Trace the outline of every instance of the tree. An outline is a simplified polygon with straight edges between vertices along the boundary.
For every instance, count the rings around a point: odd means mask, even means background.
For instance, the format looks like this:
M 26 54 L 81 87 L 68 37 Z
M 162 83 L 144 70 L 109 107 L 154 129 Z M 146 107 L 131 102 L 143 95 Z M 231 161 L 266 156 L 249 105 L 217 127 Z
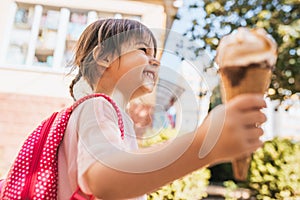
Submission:
M 235 0 L 204 0 L 202 1 L 196 1 L 196 3 L 189 5 L 189 9 L 197 9 L 202 8 L 201 12 L 205 11 L 205 23 L 197 18 L 193 19 L 191 27 L 187 29 L 184 35 L 188 35 L 193 40 L 201 40 L 205 41 L 204 47 L 199 47 L 194 50 L 196 56 L 202 50 L 210 51 L 215 56 L 215 51 L 221 38 L 235 29 L 242 26 L 251 27 L 264 27 L 266 31 L 273 36 L 278 45 L 278 58 L 268 93 L 271 99 L 278 99 L 282 100 L 291 95 L 300 91 L 300 0 Z

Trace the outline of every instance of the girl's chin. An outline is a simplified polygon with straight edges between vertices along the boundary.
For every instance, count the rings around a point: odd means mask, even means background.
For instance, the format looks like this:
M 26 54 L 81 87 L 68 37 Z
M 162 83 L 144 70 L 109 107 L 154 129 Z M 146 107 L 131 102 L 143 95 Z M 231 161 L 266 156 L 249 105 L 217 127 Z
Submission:
M 148 94 L 153 92 L 154 86 L 152 86 L 150 87 L 149 85 L 145 86 L 145 85 L 139 88 L 139 89 L 134 92 L 131 99 L 134 99 Z
M 148 93 L 151 93 L 152 92 L 154 88 L 154 84 L 150 83 L 151 84 L 144 84 L 143 87 L 144 91 Z

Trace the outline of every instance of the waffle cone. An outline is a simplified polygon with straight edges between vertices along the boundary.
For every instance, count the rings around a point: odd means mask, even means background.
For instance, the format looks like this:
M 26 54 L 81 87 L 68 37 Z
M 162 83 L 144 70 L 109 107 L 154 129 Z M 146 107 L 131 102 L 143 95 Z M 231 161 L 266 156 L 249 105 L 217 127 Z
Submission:
M 243 78 L 235 85 L 232 83 L 232 78 L 234 78 L 229 76 L 239 76 L 238 72 L 233 73 L 235 74 L 230 74 L 231 72 L 229 68 L 223 71 L 221 69 L 220 74 L 222 83 L 221 89 L 222 99 L 223 103 L 228 101 L 234 97 L 240 94 L 247 93 L 258 93 L 265 94 L 266 90 L 268 87 L 270 83 L 271 70 L 267 68 L 252 68 L 242 67 L 238 69 L 241 70 L 245 70 L 245 74 Z
M 263 95 L 270 84 L 271 70 L 270 68 L 250 67 L 228 67 L 227 69 L 223 68 L 219 71 L 222 80 L 221 85 L 221 89 L 222 101 L 225 102 L 240 94 L 247 93 L 260 93 Z M 247 179 L 251 159 L 251 155 L 245 155 L 241 157 L 232 161 L 233 172 L 235 179 L 243 181 Z

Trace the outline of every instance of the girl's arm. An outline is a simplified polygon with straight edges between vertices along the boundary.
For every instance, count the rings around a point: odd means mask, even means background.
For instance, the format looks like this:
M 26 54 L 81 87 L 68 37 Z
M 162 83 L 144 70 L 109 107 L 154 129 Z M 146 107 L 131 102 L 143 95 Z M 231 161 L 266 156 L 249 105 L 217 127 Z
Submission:
M 259 110 L 266 106 L 264 101 L 261 95 L 241 95 L 232 100 L 226 105 L 219 106 L 212 110 L 199 128 L 194 133 L 186 134 L 175 139 L 168 145 L 159 149 L 155 149 L 139 150 L 135 153 L 117 152 L 113 153 L 104 163 L 109 163 L 113 165 L 108 165 L 97 162 L 90 166 L 83 177 L 88 185 L 93 195 L 101 199 L 123 199 L 136 197 L 150 192 L 193 171 L 205 166 L 231 160 L 246 153 L 252 152 L 262 145 L 262 142 L 258 139 L 263 133 L 262 129 L 254 125 L 264 123 L 267 117 Z M 121 166 L 117 170 L 108 166 Z

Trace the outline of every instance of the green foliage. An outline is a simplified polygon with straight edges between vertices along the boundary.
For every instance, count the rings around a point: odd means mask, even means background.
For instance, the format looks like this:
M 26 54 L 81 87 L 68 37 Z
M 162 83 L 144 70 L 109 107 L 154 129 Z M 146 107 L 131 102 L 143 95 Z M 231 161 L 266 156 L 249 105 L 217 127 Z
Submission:
M 269 92 L 270 99 L 283 99 L 287 96 L 300 91 L 300 0 L 235 0 L 204 0 L 202 1 L 195 1 L 196 3 L 189 6 L 189 9 L 196 9 L 200 12 L 205 12 L 205 16 L 203 20 L 199 18 L 192 19 L 191 26 L 184 35 L 189 35 L 193 41 L 201 40 L 206 41 L 204 45 L 194 49 L 195 55 L 198 55 L 200 49 L 209 51 L 214 55 L 220 39 L 221 38 L 235 29 L 242 26 L 253 27 L 260 27 L 265 28 L 267 32 L 271 34 L 278 44 L 278 58 L 276 68 L 273 74 Z
M 258 199 L 295 199 L 296 197 L 300 197 L 300 143 L 295 143 L 287 139 L 283 139 L 275 138 L 274 140 L 266 142 L 263 147 L 256 151 L 254 155 L 252 160 L 251 165 L 249 176 L 249 187 L 255 190 L 257 194 L 256 197 Z
M 239 187 L 234 181 L 230 180 L 228 181 L 224 181 L 223 184 L 225 186 L 227 191 L 225 195 L 225 199 L 228 200 L 236 200 L 236 198 L 232 197 L 231 193 L 235 191 L 235 190 L 239 188 Z
M 210 175 L 210 171 L 206 168 L 202 168 L 191 173 L 180 179 L 176 180 L 169 184 L 164 186 L 156 191 L 148 194 L 148 200 L 165 200 L 194 199 L 200 199 L 207 196 L 206 189 L 207 184 L 208 186 Z M 168 128 L 166 129 L 162 129 L 158 131 L 156 130 L 147 130 L 144 137 L 145 139 L 141 143 L 141 147 L 147 147 L 152 145 L 156 145 L 163 142 L 173 138 L 177 135 L 178 131 L 175 129 Z
M 148 129 L 143 136 L 144 140 L 142 140 L 140 145 L 143 147 L 146 147 L 161 143 L 168 140 L 173 138 L 176 137 L 176 136 L 178 132 L 176 129 L 169 128 L 166 128 L 158 130 L 152 129 Z
M 206 186 L 207 186 L 209 182 L 208 180 L 210 176 L 210 173 L 208 169 L 204 168 L 203 168 L 192 173 L 180 179 L 176 180 L 169 184 L 159 189 L 159 190 L 148 195 L 148 200 L 180 200 L 184 199 L 188 200 L 193 199 L 202 199 L 202 198 L 207 196 L 206 190 Z

